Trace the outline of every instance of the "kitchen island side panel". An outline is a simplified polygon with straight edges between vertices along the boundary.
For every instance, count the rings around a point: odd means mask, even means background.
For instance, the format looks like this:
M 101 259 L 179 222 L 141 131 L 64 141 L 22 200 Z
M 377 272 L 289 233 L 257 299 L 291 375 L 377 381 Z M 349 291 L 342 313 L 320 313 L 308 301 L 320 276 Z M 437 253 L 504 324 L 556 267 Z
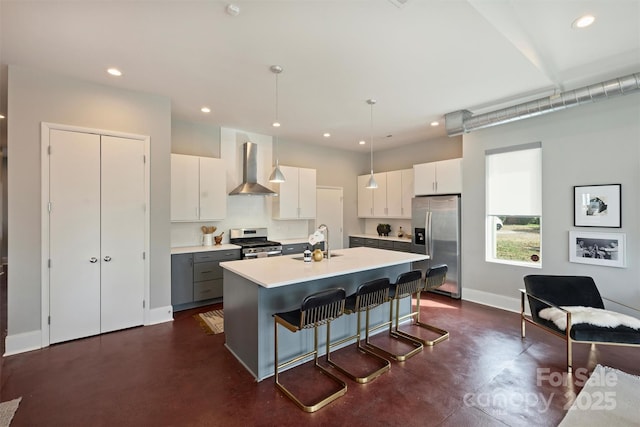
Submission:
M 228 270 L 224 270 L 224 301 L 226 346 L 255 377 L 259 381 L 274 375 L 274 313 L 291 310 L 299 308 L 302 301 L 307 295 L 326 289 L 338 287 L 344 288 L 347 295 L 356 291 L 358 286 L 366 281 L 387 277 L 393 282 L 399 274 L 409 270 L 410 266 L 408 263 L 331 277 L 271 288 L 262 287 Z M 279 325 L 279 359 L 281 363 L 313 348 L 313 328 L 293 333 Z M 334 342 L 354 334 L 357 326 L 357 319 L 355 315 L 344 315 L 331 323 L 331 341 Z M 385 304 L 370 311 L 372 325 L 379 324 L 389 319 L 390 304 Z M 319 331 L 319 347 L 321 355 L 325 353 L 326 337 L 326 326 L 320 326 Z M 410 299 L 401 300 L 401 314 L 407 314 L 410 309 Z M 364 313 L 362 315 L 362 333 L 364 333 Z M 387 331 L 382 328 L 375 333 Z

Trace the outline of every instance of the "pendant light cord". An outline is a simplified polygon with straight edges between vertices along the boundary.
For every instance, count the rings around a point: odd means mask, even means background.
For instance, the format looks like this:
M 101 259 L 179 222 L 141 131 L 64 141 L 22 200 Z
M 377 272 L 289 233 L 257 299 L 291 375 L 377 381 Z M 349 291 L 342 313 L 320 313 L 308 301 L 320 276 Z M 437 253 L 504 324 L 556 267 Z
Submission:
M 371 99 L 367 101 L 370 105 L 370 166 L 371 176 L 373 176 L 373 107 L 376 102 L 375 100 Z

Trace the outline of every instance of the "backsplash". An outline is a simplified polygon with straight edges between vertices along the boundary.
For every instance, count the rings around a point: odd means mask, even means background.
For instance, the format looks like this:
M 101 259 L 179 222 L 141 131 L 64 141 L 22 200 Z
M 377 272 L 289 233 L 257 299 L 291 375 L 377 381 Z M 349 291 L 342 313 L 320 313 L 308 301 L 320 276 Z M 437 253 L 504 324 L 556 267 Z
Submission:
M 411 219 L 395 219 L 375 218 L 373 219 L 365 219 L 365 234 L 378 235 L 377 227 L 379 223 L 388 224 L 391 226 L 391 232 L 389 236 L 397 237 L 400 226 L 405 233 L 411 233 Z

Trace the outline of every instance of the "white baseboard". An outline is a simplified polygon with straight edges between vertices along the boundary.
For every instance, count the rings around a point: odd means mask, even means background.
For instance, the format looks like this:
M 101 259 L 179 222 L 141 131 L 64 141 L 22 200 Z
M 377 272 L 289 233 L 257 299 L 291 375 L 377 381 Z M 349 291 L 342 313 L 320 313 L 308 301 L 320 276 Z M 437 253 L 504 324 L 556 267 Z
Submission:
M 40 330 L 17 334 L 7 336 L 5 342 L 5 351 L 4 356 L 8 356 L 40 349 L 42 348 L 42 334 Z
M 148 317 L 146 325 L 152 325 L 167 322 L 173 321 L 173 310 L 171 305 L 163 307 L 149 309 Z
M 463 300 L 469 301 L 489 306 L 496 308 L 513 312 L 520 313 L 520 306 L 519 291 L 515 291 L 518 293 L 518 297 L 514 298 L 508 297 L 502 295 L 494 294 L 483 291 L 466 288 L 464 288 L 462 296 Z
M 39 330 L 7 336 L 5 342 L 5 351 L 4 356 L 9 356 L 43 348 L 42 339 L 42 332 Z M 148 320 L 146 325 L 150 325 L 173 321 L 173 313 L 172 306 L 167 306 L 149 310 Z

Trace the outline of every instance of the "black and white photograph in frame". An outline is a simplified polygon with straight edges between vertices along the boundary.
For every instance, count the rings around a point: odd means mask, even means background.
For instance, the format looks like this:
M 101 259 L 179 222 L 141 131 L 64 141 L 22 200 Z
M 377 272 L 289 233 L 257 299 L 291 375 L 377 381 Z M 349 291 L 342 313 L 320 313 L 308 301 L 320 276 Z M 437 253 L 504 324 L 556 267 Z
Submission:
M 591 227 L 600 227 L 621 228 L 621 184 L 607 184 L 605 185 L 574 186 L 574 226 Z
M 625 233 L 596 233 L 576 231 L 569 231 L 569 258 L 570 262 L 589 264 L 613 267 L 625 267 Z

